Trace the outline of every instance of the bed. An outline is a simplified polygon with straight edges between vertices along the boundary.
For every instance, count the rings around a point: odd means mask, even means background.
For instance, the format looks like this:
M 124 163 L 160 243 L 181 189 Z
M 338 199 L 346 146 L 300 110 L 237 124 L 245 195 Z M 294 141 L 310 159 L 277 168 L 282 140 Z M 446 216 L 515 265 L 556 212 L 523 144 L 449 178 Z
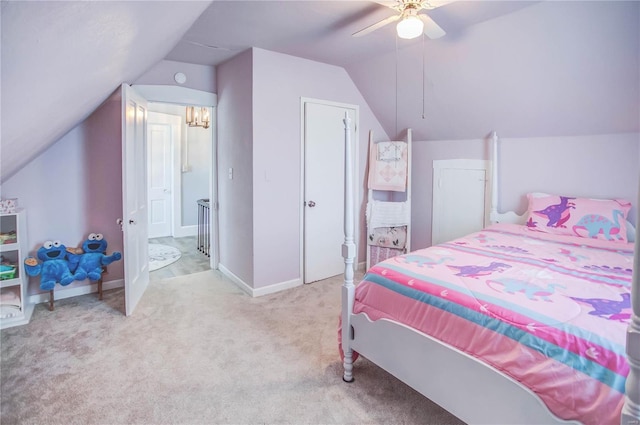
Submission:
M 467 423 L 514 424 L 580 423 L 589 424 L 640 424 L 640 328 L 638 292 L 638 278 L 632 271 L 638 264 L 633 244 L 627 240 L 634 233 L 629 223 L 621 218 L 616 227 L 601 225 L 599 233 L 583 221 L 570 222 L 567 216 L 583 207 L 582 200 L 559 198 L 556 203 L 563 211 L 539 219 L 533 213 L 545 195 L 531 195 L 529 213 L 525 220 L 514 214 L 502 215 L 492 212 L 492 224 L 483 230 L 449 242 L 389 259 L 372 267 L 356 288 L 354 282 L 355 243 L 353 238 L 354 216 L 353 193 L 345 195 L 345 241 L 342 254 L 345 259 L 341 335 L 345 382 L 354 381 L 354 359 L 361 354 Z M 345 156 L 350 164 L 351 142 L 346 130 Z M 352 187 L 352 172 L 346 168 L 346 188 Z M 493 136 L 494 156 L 498 140 Z

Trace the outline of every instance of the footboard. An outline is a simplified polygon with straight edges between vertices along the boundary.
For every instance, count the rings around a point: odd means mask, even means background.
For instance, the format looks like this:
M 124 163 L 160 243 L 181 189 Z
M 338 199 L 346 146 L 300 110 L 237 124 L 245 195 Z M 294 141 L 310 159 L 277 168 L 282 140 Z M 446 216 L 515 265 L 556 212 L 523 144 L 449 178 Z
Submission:
M 539 397 L 516 381 L 468 355 L 427 335 L 402 324 L 383 319 L 373 322 L 363 313 L 352 315 L 350 323 L 353 327 L 351 345 L 352 349 L 393 375 L 451 413 L 467 423 L 550 424 L 578 424 L 578 422 L 561 420 L 550 412 Z

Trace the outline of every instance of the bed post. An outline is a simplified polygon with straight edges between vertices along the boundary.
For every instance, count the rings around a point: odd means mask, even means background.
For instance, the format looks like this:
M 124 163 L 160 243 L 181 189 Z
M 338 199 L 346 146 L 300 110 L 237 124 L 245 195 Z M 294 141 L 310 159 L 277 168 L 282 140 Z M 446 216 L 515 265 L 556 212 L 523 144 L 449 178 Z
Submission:
M 494 130 L 491 135 L 491 173 L 492 171 L 491 180 L 491 208 L 489 218 L 490 222 L 493 223 L 497 222 L 498 218 L 497 219 L 498 210 L 497 212 L 498 189 L 497 187 L 498 183 L 498 141 L 497 134 Z
M 352 373 L 353 367 L 353 352 L 351 346 L 351 326 L 350 321 L 353 308 L 354 295 L 355 287 L 353 282 L 354 278 L 354 265 L 356 246 L 354 240 L 354 192 L 353 179 L 351 135 L 351 120 L 346 113 L 343 121 L 345 129 L 345 163 L 344 212 L 344 228 L 345 240 L 342 246 L 342 255 L 345 263 L 344 280 L 342 291 L 342 348 L 344 356 L 343 364 L 344 370 L 343 380 L 346 382 L 353 382 L 353 377 Z
M 632 317 L 627 331 L 626 350 L 630 371 L 626 381 L 625 392 L 625 401 L 622 409 L 621 424 L 626 425 L 636 425 L 640 424 L 640 190 L 638 196 L 638 202 L 636 206 L 637 211 L 636 230 L 631 297 Z

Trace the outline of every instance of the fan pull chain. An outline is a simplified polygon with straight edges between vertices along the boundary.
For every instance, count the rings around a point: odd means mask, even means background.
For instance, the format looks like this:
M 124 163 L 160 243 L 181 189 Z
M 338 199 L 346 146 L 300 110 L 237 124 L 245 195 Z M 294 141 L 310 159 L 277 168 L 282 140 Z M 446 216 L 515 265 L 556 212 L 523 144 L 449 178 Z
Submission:
M 422 66 L 422 119 L 426 119 L 425 106 L 425 63 L 426 59 L 425 42 L 426 36 L 423 32 L 422 43 L 422 51 L 423 55 Z
M 396 55 L 395 72 L 395 92 L 396 90 L 395 97 L 395 134 L 394 138 L 396 138 L 398 133 L 398 37 L 396 33 L 395 42 L 395 51 Z

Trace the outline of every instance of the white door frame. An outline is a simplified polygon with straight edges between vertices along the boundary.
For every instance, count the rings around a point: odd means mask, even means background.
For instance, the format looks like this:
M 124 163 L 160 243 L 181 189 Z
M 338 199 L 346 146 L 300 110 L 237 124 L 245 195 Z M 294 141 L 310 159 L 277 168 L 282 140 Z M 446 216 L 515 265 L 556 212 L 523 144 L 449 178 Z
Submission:
M 212 108 L 211 123 L 213 129 L 217 128 L 215 108 L 217 107 L 217 94 L 189 88 L 177 86 L 161 85 L 134 85 L 133 87 L 150 102 L 167 103 L 182 105 L 202 106 Z M 217 270 L 219 262 L 219 239 L 218 206 L 218 183 L 217 174 L 215 171 L 217 164 L 217 145 L 216 130 L 212 132 L 212 142 L 210 169 L 210 189 L 209 193 L 210 205 L 210 214 L 209 221 L 211 228 L 210 267 Z
M 359 211 L 361 187 L 360 186 L 361 182 L 359 174 L 359 146 L 360 142 L 359 133 L 359 106 L 357 105 L 336 102 L 313 98 L 301 97 L 300 109 L 301 123 L 300 127 L 301 131 L 300 141 L 301 139 L 300 182 L 300 207 L 299 211 L 300 225 L 300 255 L 299 262 L 300 266 L 299 271 L 301 281 L 304 283 L 304 244 L 305 224 L 304 220 L 305 210 L 305 140 L 305 103 L 311 103 L 355 110 L 353 125 L 355 136 L 352 141 L 354 145 L 353 158 L 354 192 L 358 198 L 355 203 L 355 210 Z M 356 261 L 357 265 L 357 258 L 360 223 L 359 217 L 355 224 Z

